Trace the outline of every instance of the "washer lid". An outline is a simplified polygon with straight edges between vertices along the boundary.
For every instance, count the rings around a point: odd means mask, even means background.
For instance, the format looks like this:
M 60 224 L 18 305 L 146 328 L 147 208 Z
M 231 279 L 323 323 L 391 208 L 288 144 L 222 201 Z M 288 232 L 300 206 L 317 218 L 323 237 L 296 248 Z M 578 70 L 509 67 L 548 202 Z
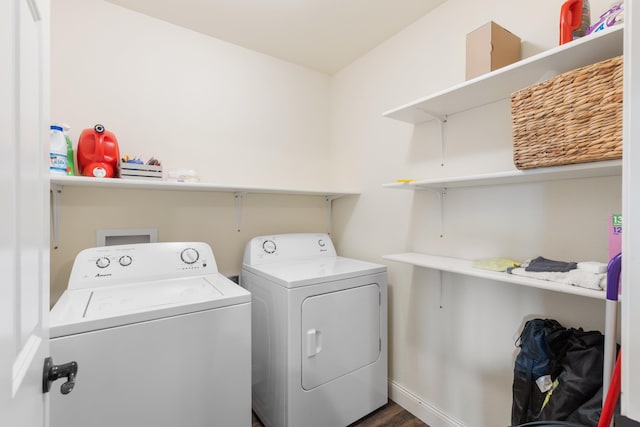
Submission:
M 50 337 L 56 337 L 129 324 L 237 304 L 250 302 L 250 293 L 220 274 L 204 276 L 161 281 L 143 282 L 114 286 L 67 290 L 52 309 L 50 317 Z
M 386 272 L 386 266 L 338 256 L 336 257 L 327 257 L 306 259 L 294 261 L 260 265 L 254 266 L 244 265 L 243 269 L 275 282 L 284 287 L 291 288 L 316 284 L 373 274 Z

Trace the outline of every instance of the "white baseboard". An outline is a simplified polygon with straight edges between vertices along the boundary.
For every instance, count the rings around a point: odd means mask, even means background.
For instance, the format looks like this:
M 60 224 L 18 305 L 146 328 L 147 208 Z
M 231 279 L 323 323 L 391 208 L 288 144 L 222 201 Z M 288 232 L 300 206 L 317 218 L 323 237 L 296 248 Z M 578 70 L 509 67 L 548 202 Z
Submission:
M 405 388 L 389 379 L 389 398 L 420 419 L 431 427 L 466 427 L 461 422 L 448 415 L 438 408 L 430 403 L 423 400 L 421 398 Z

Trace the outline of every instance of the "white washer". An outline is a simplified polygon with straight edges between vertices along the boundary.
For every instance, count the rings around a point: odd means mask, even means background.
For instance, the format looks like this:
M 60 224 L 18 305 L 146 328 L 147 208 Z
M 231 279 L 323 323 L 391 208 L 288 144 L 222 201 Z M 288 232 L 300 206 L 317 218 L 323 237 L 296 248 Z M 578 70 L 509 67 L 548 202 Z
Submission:
M 52 427 L 215 427 L 251 426 L 250 331 L 250 293 L 218 273 L 212 249 L 205 243 L 151 243 L 93 248 L 84 250 L 76 256 L 67 289 L 50 312 L 51 355 L 56 365 L 76 360 L 78 367 L 75 390 L 65 396 L 60 393 L 59 382 L 52 383 L 50 420 Z
M 325 234 L 284 234 L 253 238 L 246 246 L 240 283 L 252 293 L 252 402 L 254 410 L 266 427 L 335 427 L 346 426 L 387 403 L 387 283 L 385 266 L 337 256 L 331 238 Z

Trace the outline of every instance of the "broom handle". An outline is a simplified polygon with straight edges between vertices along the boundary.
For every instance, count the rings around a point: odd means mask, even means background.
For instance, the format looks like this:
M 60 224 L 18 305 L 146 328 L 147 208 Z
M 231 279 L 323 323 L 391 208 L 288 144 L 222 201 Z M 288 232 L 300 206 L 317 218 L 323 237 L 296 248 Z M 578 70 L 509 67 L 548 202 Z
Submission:
M 604 404 L 604 398 L 607 394 L 608 389 L 614 368 L 617 346 L 616 342 L 617 330 L 618 302 L 619 288 L 622 257 L 620 253 L 610 260 L 607 269 L 607 281 L 605 315 L 605 332 L 604 355 L 603 378 L 603 406 Z
M 616 363 L 609 388 L 604 403 L 599 422 L 597 427 L 609 427 L 611 423 L 616 405 L 620 394 L 621 380 L 620 378 L 621 374 L 621 354 L 619 354 Z

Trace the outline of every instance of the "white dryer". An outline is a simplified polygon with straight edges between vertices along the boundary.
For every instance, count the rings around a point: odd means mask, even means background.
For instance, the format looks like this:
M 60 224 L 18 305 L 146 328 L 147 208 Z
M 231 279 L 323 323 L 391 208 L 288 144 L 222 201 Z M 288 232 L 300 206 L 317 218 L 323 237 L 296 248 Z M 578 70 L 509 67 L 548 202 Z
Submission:
M 325 234 L 284 234 L 254 238 L 246 245 L 240 282 L 252 293 L 252 404 L 254 410 L 266 427 L 335 427 L 346 426 L 387 403 L 387 282 L 385 266 L 337 256 L 331 238 Z
M 251 426 L 250 367 L 250 293 L 219 273 L 211 248 L 206 243 L 152 243 L 93 248 L 81 251 L 75 259 L 67 289 L 53 308 L 50 315 L 51 353 L 54 365 L 76 360 L 78 367 L 75 389 L 65 396 L 52 384 L 50 411 L 51 427 L 215 427 Z

